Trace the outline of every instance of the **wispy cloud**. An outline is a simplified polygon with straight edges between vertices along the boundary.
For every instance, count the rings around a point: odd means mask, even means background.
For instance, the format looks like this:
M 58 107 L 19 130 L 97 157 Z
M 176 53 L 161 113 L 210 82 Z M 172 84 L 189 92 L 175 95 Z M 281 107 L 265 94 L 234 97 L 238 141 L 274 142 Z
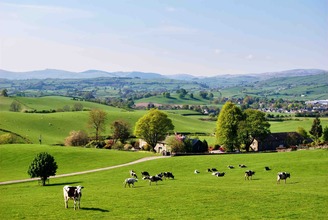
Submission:
M 220 54 L 222 53 L 222 50 L 220 49 L 214 49 L 214 53 L 219 55 Z
M 254 56 L 252 54 L 248 54 L 245 58 L 248 60 L 250 60 L 254 59 Z
M 177 8 L 173 7 L 166 7 L 165 10 L 169 12 L 176 12 L 177 10 Z
M 7 3 L 0 3 L 0 6 L 15 9 L 20 9 L 31 10 L 40 12 L 44 13 L 61 14 L 77 14 L 86 16 L 90 16 L 93 14 L 92 13 L 88 11 L 75 8 L 59 7 L 60 6 L 42 5 L 27 4 Z

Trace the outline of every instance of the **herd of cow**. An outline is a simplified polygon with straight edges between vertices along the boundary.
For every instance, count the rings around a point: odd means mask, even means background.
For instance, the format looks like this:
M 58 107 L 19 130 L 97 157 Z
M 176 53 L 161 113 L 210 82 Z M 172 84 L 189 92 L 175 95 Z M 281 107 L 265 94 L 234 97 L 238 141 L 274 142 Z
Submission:
M 157 186 L 157 182 L 167 178 L 170 179 L 174 179 L 174 176 L 172 172 L 162 172 L 158 174 L 151 176 L 148 171 L 143 171 L 142 173 L 141 171 L 142 179 L 144 180 L 148 180 L 150 185 L 151 185 L 152 182 L 155 182 Z M 125 180 L 123 183 L 125 188 L 128 185 L 130 188 L 132 184 L 132 188 L 133 187 L 135 182 L 138 182 L 138 178 L 136 172 L 132 170 L 130 170 L 130 178 L 125 179 Z
M 287 177 L 288 178 L 290 178 L 290 173 L 286 172 L 278 172 L 277 177 L 277 184 L 281 183 L 280 182 L 280 180 L 284 180 L 286 184 Z M 215 168 L 208 168 L 207 171 L 212 173 L 212 175 L 214 175 L 218 177 L 223 177 L 225 174 L 225 172 L 220 172 Z M 255 171 L 250 170 L 246 170 L 245 173 L 245 177 L 244 175 L 245 180 L 252 180 L 252 176 L 255 175 Z M 247 166 L 243 164 L 242 164 L 237 165 L 241 168 L 246 168 Z M 268 171 L 272 170 L 267 166 L 263 168 L 267 171 Z M 235 167 L 231 165 L 226 166 L 230 169 L 232 169 Z M 196 174 L 201 173 L 197 170 L 195 170 L 194 173 Z
M 68 208 L 68 200 L 71 199 L 74 201 L 74 209 L 80 208 L 80 201 L 82 196 L 82 192 L 81 192 L 84 187 L 79 185 L 80 186 L 71 186 L 66 185 L 63 188 L 65 208 Z M 174 176 L 172 172 L 162 172 L 158 174 L 151 176 L 146 170 L 141 173 L 143 180 L 148 180 L 150 185 L 153 181 L 157 184 L 158 181 L 163 181 L 163 179 L 174 179 Z M 139 181 L 136 172 L 130 169 L 130 177 L 126 179 L 123 183 L 124 187 L 128 186 L 130 187 L 134 187 L 134 183 Z M 286 179 L 290 177 L 290 173 L 286 172 L 278 172 L 277 177 L 277 184 L 279 184 L 280 180 L 284 180 L 286 184 Z M 208 168 L 207 171 L 218 177 L 223 177 L 225 174 L 225 172 L 220 172 L 215 168 Z M 252 176 L 255 175 L 255 171 L 249 170 L 245 170 L 245 180 L 252 180 Z M 238 166 L 241 168 L 245 168 L 248 166 L 241 164 Z M 233 170 L 234 166 L 230 165 L 229 164 L 228 168 Z M 263 168 L 267 171 L 272 170 L 268 167 Z M 198 174 L 201 173 L 197 170 L 193 173 Z

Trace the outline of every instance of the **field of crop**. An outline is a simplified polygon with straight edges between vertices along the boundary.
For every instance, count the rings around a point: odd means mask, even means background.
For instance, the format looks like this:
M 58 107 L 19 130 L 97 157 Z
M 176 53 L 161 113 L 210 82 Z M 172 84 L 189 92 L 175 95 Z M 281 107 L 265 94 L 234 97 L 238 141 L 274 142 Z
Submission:
M 327 182 L 328 150 L 308 150 L 284 153 L 240 154 L 175 157 L 154 160 L 115 169 L 75 176 L 51 179 L 49 186 L 41 187 L 36 181 L 9 185 L 0 185 L 0 219 L 326 219 L 328 212 L 327 208 L 328 202 Z M 125 159 L 125 154 L 132 160 L 130 152 L 119 152 L 120 155 L 110 155 L 116 151 L 104 151 L 97 149 L 92 149 L 57 147 L 44 147 L 50 154 L 54 154 L 61 168 L 61 172 L 74 170 L 74 166 L 90 168 L 91 160 L 86 160 L 84 155 L 89 154 L 95 157 L 95 151 L 105 153 L 108 158 L 120 157 L 115 163 L 108 162 L 108 166 Z M 23 148 L 19 146 L 12 146 L 20 149 L 9 150 L 11 146 L 5 145 L 0 147 L 1 151 L 1 161 L 8 158 L 17 158 L 11 162 L 17 165 L 1 164 L 1 172 L 9 173 L 19 170 L 27 170 L 25 154 L 32 155 L 30 148 Z M 165 171 L 171 171 L 175 176 L 175 180 L 167 180 L 151 185 L 140 178 L 133 188 L 124 188 L 122 181 L 128 177 L 131 169 L 135 170 L 138 175 L 145 170 L 153 174 Z M 65 210 L 64 205 L 62 187 L 67 184 L 84 186 L 80 210 L 74 211 L 72 207 L 73 203 L 69 200 L 69 208 Z M 276 174 L 280 171 L 287 171 L 291 173 L 291 178 L 287 180 L 287 184 L 276 184 Z M 245 164 L 256 173 L 252 180 L 244 180 L 244 170 L 237 166 L 241 163 Z M 205 171 L 214 167 L 222 172 L 226 172 L 226 176 L 218 178 Z M 82 158 L 77 157 L 67 158 L 75 150 Z M 228 169 L 226 165 L 235 165 L 235 169 Z M 265 166 L 271 167 L 272 171 L 264 171 Z M 200 170 L 199 174 L 192 173 L 196 169 Z M 4 153 L 3 148 L 8 149 Z M 22 158 L 25 162 L 19 162 Z

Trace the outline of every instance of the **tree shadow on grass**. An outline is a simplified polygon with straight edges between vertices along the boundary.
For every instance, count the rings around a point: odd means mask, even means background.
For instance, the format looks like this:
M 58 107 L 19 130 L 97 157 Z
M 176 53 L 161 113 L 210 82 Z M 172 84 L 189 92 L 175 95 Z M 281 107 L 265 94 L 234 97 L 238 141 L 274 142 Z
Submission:
M 60 186 L 63 185 L 61 186 L 68 185 L 73 185 L 81 183 L 82 182 L 76 182 L 78 181 L 74 182 L 67 182 L 59 183 L 47 184 L 44 186 Z
M 99 208 L 95 208 L 83 207 L 81 208 L 82 210 L 93 211 L 108 212 L 110 211 L 108 210 L 103 209 Z

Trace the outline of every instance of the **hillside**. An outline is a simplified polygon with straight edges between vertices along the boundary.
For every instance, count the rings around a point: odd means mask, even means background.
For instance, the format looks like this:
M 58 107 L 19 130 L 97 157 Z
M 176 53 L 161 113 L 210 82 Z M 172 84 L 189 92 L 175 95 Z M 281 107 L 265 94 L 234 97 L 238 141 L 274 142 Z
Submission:
M 99 104 L 91 102 L 73 100 L 65 97 L 43 97 L 39 98 L 19 97 L 15 98 L 7 97 L 0 97 L 0 128 L 21 135 L 33 143 L 37 143 L 41 134 L 43 144 L 63 144 L 70 131 L 75 130 L 84 130 L 92 135 L 92 131 L 87 127 L 87 123 L 89 115 L 88 109 L 96 108 L 100 108 L 107 112 L 108 118 L 105 135 L 111 135 L 110 125 L 114 120 L 123 119 L 127 121 L 131 126 L 133 132 L 136 121 L 146 113 L 146 110 L 141 110 L 127 111 L 122 109 Z M 203 120 L 209 117 L 205 115 L 195 115 L 195 112 L 190 110 L 170 110 L 166 112 L 173 123 L 175 127 L 174 131 L 179 133 L 184 132 L 195 134 L 204 133 L 206 136 L 199 136 L 200 139 L 206 139 L 210 145 L 215 143 L 215 138 L 211 136 L 214 132 L 216 125 L 216 121 Z M 296 131 L 298 127 L 302 127 L 309 132 L 313 118 L 299 118 L 294 120 L 279 122 L 271 122 L 271 132 L 279 132 Z M 13 100 L 19 101 L 25 108 L 40 111 L 54 109 L 61 109 L 65 106 L 72 106 L 76 103 L 81 103 L 86 111 L 76 111 L 78 112 L 67 111 L 52 113 L 34 113 L 10 112 L 9 107 Z M 328 126 L 328 118 L 322 118 L 321 123 L 323 127 Z M 0 131 L 0 134 L 4 133 Z

